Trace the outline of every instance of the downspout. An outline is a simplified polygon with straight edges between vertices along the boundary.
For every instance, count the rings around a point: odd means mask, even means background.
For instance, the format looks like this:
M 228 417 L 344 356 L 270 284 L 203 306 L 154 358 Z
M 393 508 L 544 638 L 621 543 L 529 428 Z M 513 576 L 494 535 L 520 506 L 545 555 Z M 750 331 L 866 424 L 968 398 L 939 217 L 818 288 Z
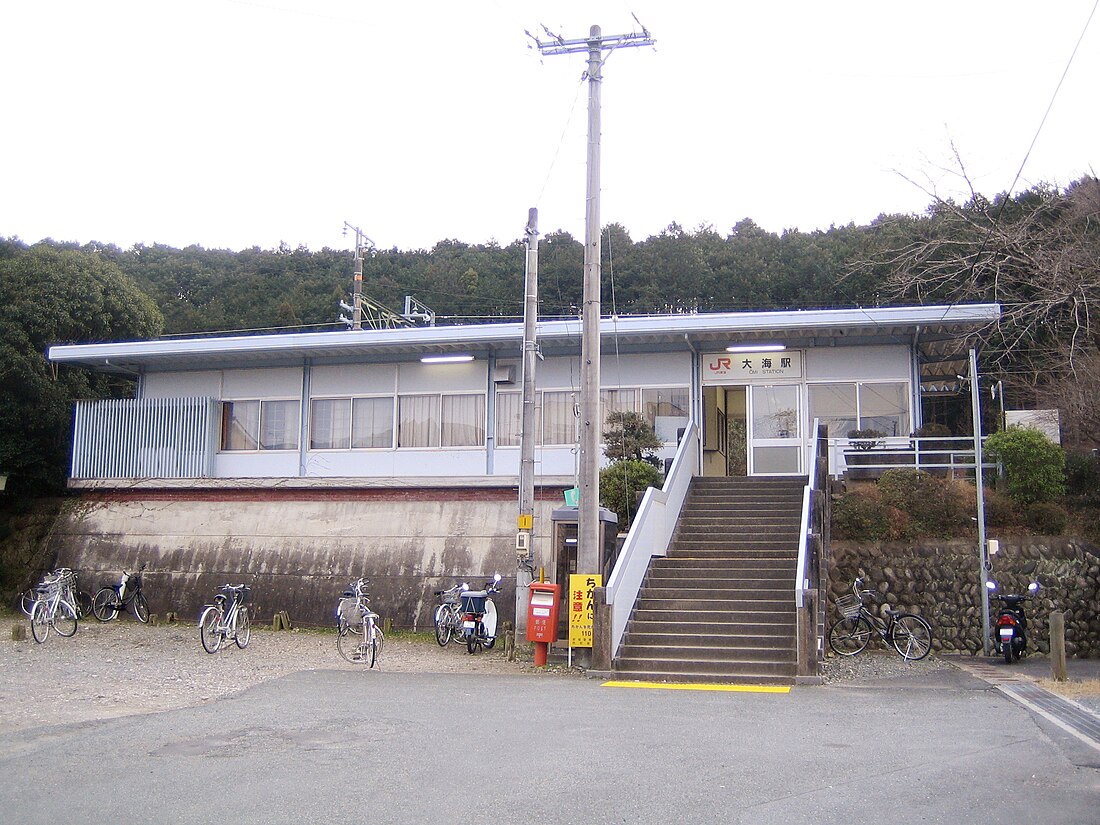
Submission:
M 921 327 L 917 325 L 913 337 L 911 356 L 911 366 L 912 376 L 911 391 L 912 419 L 915 430 L 923 426 L 923 412 L 921 378 L 920 374 L 921 368 L 919 352 L 919 339 L 921 332 Z
M 307 473 L 308 455 L 308 443 L 310 412 L 311 374 L 311 360 L 307 359 L 303 363 L 302 388 L 300 401 L 301 407 L 299 441 L 299 477 L 305 477 Z
M 487 476 L 493 476 L 495 465 L 495 432 L 496 410 L 495 401 L 496 397 L 494 376 L 496 367 L 496 357 L 495 352 L 490 351 L 487 361 L 487 390 L 486 413 L 487 417 L 486 430 L 486 455 L 485 472 Z
M 691 353 L 691 387 L 690 391 L 691 403 L 691 420 L 697 423 L 697 436 L 700 442 L 694 474 L 700 476 L 704 473 L 702 464 L 703 456 L 702 441 L 704 429 L 702 388 L 701 377 L 701 357 L 698 349 L 690 338 L 689 334 L 685 333 L 684 339 Z

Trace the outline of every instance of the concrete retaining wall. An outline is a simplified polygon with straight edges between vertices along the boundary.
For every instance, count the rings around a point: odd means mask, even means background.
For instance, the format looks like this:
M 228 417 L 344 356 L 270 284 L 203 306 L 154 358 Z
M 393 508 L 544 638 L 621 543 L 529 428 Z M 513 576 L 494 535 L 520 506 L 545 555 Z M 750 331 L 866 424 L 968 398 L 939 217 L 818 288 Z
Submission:
M 931 621 L 935 633 L 934 650 L 975 653 L 982 650 L 982 623 L 977 542 L 952 541 L 915 544 L 867 544 L 834 540 L 830 568 L 830 602 L 848 591 L 855 576 L 864 576 L 864 586 L 881 592 L 885 606 L 917 613 Z M 1029 623 L 1029 648 L 1049 653 L 1049 614 L 1053 609 L 1065 612 L 1066 655 L 1087 658 L 1100 657 L 1100 550 L 1087 542 L 1061 537 L 1000 537 L 1000 552 L 994 557 L 991 578 L 999 583 L 998 593 L 1023 593 L 1031 580 L 1037 579 L 1042 586 L 1038 598 L 1025 604 Z M 830 603 L 828 618 L 829 625 L 839 617 Z M 998 603 L 990 602 L 991 623 L 996 619 Z
M 90 590 L 145 562 L 144 591 L 155 614 L 174 611 L 187 620 L 194 618 L 223 583 L 250 583 L 257 621 L 270 622 L 274 612 L 285 610 L 296 624 L 330 625 L 338 596 L 355 576 L 370 578 L 373 607 L 398 627 L 431 628 L 436 599 L 431 592 L 464 580 L 479 586 L 496 571 L 504 577 L 502 593 L 494 599 L 501 619 L 514 620 L 516 495 L 511 489 L 455 490 L 414 490 L 248 491 L 88 493 L 61 519 L 50 541 L 55 563 L 81 570 L 83 588 Z M 545 564 L 549 547 L 550 511 L 562 501 L 558 490 L 536 502 L 536 562 Z

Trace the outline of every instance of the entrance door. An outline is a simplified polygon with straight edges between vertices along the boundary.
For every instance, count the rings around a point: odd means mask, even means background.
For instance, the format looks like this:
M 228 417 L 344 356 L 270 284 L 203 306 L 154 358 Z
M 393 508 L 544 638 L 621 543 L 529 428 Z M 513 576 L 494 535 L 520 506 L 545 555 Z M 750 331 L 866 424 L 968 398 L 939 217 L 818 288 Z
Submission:
M 753 475 L 798 475 L 802 473 L 801 388 L 797 385 L 754 385 L 749 387 L 749 472 Z

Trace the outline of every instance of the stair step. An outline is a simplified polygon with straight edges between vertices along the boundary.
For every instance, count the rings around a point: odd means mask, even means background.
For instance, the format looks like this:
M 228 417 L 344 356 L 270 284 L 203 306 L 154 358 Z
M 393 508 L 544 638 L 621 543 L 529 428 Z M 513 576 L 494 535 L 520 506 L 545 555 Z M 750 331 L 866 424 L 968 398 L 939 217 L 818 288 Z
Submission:
M 684 657 L 678 658 L 661 658 L 640 656 L 620 657 L 616 660 L 616 670 L 637 671 L 648 673 L 689 673 L 734 676 L 751 674 L 775 676 L 788 675 L 793 677 L 797 666 L 792 654 L 791 661 L 735 661 L 701 660 Z
M 795 623 L 792 615 L 788 622 L 777 619 L 772 621 L 756 620 L 711 622 L 687 620 L 676 622 L 654 619 L 633 620 L 627 635 L 671 637 L 686 637 L 701 640 L 715 639 L 719 641 L 744 638 L 761 639 L 768 637 L 776 637 L 793 638 Z
M 742 610 L 718 609 L 699 609 L 690 611 L 670 609 L 666 606 L 636 606 L 631 620 L 683 624 L 692 623 L 701 623 L 705 624 L 724 623 L 732 624 L 743 623 L 767 623 L 771 624 L 788 623 L 794 625 L 795 612 L 792 600 L 785 611 L 762 611 L 758 609 Z
M 796 660 L 793 645 L 788 647 L 742 647 L 682 646 L 672 648 L 664 646 L 629 643 L 624 645 L 619 660 L 625 662 L 636 662 L 644 660 L 678 661 L 690 661 L 698 665 L 717 668 L 722 665 L 750 663 L 761 664 L 775 664 L 792 663 Z

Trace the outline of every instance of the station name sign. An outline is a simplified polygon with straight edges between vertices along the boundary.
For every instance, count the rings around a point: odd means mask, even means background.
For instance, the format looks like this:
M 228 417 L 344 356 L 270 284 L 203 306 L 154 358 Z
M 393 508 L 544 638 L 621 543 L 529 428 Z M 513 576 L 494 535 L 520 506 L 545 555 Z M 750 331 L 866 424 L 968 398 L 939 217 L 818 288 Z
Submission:
M 802 377 L 802 353 L 798 351 L 784 351 L 775 352 L 703 354 L 702 359 L 702 384 L 754 383 L 761 380 L 784 379 L 796 379 Z

